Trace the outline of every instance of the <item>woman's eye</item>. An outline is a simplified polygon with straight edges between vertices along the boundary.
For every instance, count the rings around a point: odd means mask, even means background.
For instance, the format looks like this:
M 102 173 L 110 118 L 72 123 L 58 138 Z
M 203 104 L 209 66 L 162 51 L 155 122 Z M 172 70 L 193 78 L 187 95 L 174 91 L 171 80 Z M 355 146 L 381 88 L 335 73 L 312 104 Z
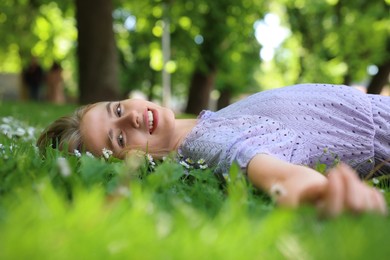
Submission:
M 124 139 L 122 134 L 123 133 L 119 134 L 117 139 L 118 141 L 118 145 L 123 148 L 125 146 L 124 141 Z
M 116 107 L 116 111 L 115 112 L 118 117 L 119 117 L 123 114 L 122 113 L 121 107 L 119 102 L 118 105 Z

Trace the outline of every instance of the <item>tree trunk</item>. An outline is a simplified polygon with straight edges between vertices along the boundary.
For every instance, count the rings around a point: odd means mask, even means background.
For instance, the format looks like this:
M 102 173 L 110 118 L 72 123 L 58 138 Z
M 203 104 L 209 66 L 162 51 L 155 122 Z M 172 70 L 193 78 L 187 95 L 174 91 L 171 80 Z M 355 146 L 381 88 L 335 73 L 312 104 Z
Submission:
M 389 83 L 390 67 L 390 60 L 383 64 L 378 67 L 378 72 L 377 74 L 373 76 L 367 89 L 367 92 L 371 94 L 377 94 L 381 93 L 382 90 L 385 85 Z
M 210 93 L 213 88 L 216 74 L 216 70 L 212 69 L 207 72 L 204 72 L 198 69 L 196 69 L 193 74 L 191 81 L 187 105 L 185 112 L 191 114 L 198 114 L 204 109 L 208 109 Z
M 76 0 L 76 14 L 78 33 L 78 51 L 80 103 L 84 104 L 96 102 L 104 100 L 114 100 L 120 98 L 119 83 L 119 73 L 118 56 L 114 37 L 112 15 L 112 8 L 113 10 L 112 0 Z
M 217 103 L 217 110 L 219 110 L 229 105 L 230 105 L 231 101 L 231 92 L 228 88 L 221 91 L 220 96 Z
M 352 81 L 351 76 L 347 70 L 347 73 L 344 75 L 343 80 L 343 84 L 348 86 L 351 85 Z

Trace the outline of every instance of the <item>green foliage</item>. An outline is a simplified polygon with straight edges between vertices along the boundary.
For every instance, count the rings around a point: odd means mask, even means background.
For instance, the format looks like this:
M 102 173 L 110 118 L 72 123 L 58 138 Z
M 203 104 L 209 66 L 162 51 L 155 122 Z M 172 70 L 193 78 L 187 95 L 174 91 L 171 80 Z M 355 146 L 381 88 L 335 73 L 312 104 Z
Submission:
M 0 17 L 0 24 L 2 28 L 0 32 L 0 36 L 2 40 L 0 44 L 0 72 L 19 72 L 23 66 L 27 64 L 32 55 L 39 57 L 45 68 L 49 67 L 53 61 L 65 61 L 63 66 L 72 73 L 74 67 L 73 63 L 74 47 L 74 43 L 77 37 L 76 26 L 73 17 L 73 12 L 65 1 L 56 2 L 39 0 L 37 1 L 16 1 L 6 0 L 0 2 L 0 8 L 2 11 Z
M 242 259 L 347 259 L 385 258 L 390 252 L 383 242 L 389 240 L 390 235 L 386 232 L 390 219 L 369 214 L 358 216 L 344 215 L 336 219 L 319 219 L 313 209 L 304 207 L 294 210 L 275 208 L 269 198 L 251 188 L 237 166 L 232 167 L 225 185 L 212 175 L 210 170 L 193 170 L 188 172 L 180 165 L 169 159 L 157 163 L 153 172 L 149 172 L 145 161 L 120 161 L 113 158 L 105 160 L 84 155 L 78 157 L 50 149 L 43 159 L 32 143 L 42 126 L 56 117 L 70 111 L 73 107 L 58 107 L 49 105 L 2 103 L 0 109 L 0 250 L 0 259 L 43 259 L 93 258 L 104 259 L 111 258 L 158 259 L 162 258 L 179 259 Z M 389 201 L 388 186 L 384 186 L 386 196 Z M 34 128 L 32 138 L 28 131 L 29 127 Z M 3 129 L 8 129 L 5 135 Z
M 122 70 L 120 75 L 123 91 L 141 90 L 151 99 L 158 99 L 162 96 L 161 81 L 162 58 L 161 41 L 164 14 L 169 17 L 171 37 L 171 59 L 168 66 L 172 77 L 172 94 L 177 98 L 183 100 L 187 94 L 192 72 L 197 68 L 207 72 L 210 65 L 217 67 L 216 89 L 233 95 L 304 82 L 345 83 L 349 84 L 362 82 L 368 79 L 367 66 L 384 64 L 389 58 L 389 51 L 385 48 L 389 41 L 389 1 L 378 0 L 368 1 L 344 1 L 276 0 L 267 2 L 258 0 L 196 1 L 131 1 L 115 0 L 114 27 Z M 0 4 L 0 38 L 0 72 L 20 72 L 32 53 L 38 56 L 46 69 L 55 60 L 59 60 L 64 69 L 66 88 L 73 94 L 77 93 L 75 51 L 77 35 L 74 2 L 66 1 L 36 0 L 32 1 L 18 0 L 2 0 Z M 274 59 L 269 62 L 260 62 L 258 53 L 260 47 L 255 39 L 253 26 L 255 21 L 263 18 L 269 12 L 276 14 L 280 17 L 283 27 L 288 28 L 291 32 L 287 39 L 276 49 Z M 123 24 L 129 16 L 136 18 L 136 26 L 130 31 Z M 204 41 L 197 43 L 195 39 Z
M 285 4 L 286 25 L 293 32 L 281 50 L 290 50 L 289 61 L 295 59 L 299 68 L 292 83 L 301 82 L 324 82 L 340 84 L 349 84 L 361 82 L 367 78 L 367 67 L 372 64 L 381 65 L 390 59 L 386 45 L 389 38 L 389 29 L 390 22 L 387 4 L 383 1 L 308 1 L 304 0 L 298 1 L 283 0 L 278 2 Z M 276 66 L 286 64 L 285 55 L 276 60 Z M 294 43 L 295 51 L 288 46 Z
M 188 87 L 192 73 L 196 69 L 207 72 L 212 66 L 218 70 L 218 79 L 216 83 L 217 88 L 221 90 L 228 90 L 234 94 L 246 91 L 253 81 L 253 72 L 259 62 L 258 56 L 259 46 L 254 36 L 253 24 L 264 11 L 263 2 L 255 0 L 245 1 L 230 0 L 228 1 L 145 1 L 137 2 L 119 1 L 118 6 L 116 24 L 120 28 L 118 36 L 122 58 L 123 72 L 123 82 L 129 90 L 141 89 L 151 97 L 161 97 L 161 76 L 162 64 L 161 41 L 164 15 L 168 16 L 170 24 L 171 40 L 171 51 L 170 72 L 172 76 L 172 91 L 175 96 L 182 97 L 187 94 Z M 130 15 L 135 17 L 137 22 L 135 29 L 128 31 L 123 27 L 123 23 Z

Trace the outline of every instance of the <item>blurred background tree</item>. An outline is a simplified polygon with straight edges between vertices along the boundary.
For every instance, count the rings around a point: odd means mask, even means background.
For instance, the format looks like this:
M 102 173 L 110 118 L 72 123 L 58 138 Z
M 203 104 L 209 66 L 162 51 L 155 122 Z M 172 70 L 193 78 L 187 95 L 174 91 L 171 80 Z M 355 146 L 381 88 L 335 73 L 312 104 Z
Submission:
M 297 53 L 300 68 L 297 77 L 298 82 L 317 81 L 336 83 L 342 83 L 348 85 L 367 79 L 367 68 L 371 65 L 375 64 L 379 66 L 389 61 L 390 55 L 386 46 L 389 36 L 389 5 L 382 0 L 366 1 L 353 1 L 349 0 L 341 1 L 336 0 L 318 1 L 300 0 L 302 1 L 285 0 L 284 5 L 286 9 L 287 19 L 293 35 L 290 39 L 298 42 L 300 47 Z M 378 87 L 382 89 L 383 85 Z
M 77 46 L 79 85 L 79 97 L 80 103 L 85 104 L 92 103 L 104 100 L 116 100 L 120 99 L 119 82 L 119 70 L 117 50 L 113 27 L 113 17 L 112 19 L 113 5 L 112 0 L 76 0 L 76 13 L 78 36 Z
M 189 113 L 198 113 L 201 109 L 208 108 L 210 98 L 218 99 L 217 108 L 225 106 L 238 95 L 275 87 L 305 82 L 320 82 L 366 86 L 369 92 L 378 93 L 389 84 L 390 62 L 390 0 L 384 0 L 326 0 L 322 1 L 300 0 L 243 0 L 211 1 L 156 0 L 134 1 L 122 0 L 98 1 L 2 0 L 0 4 L 0 72 L 18 73 L 30 55 L 38 56 L 46 68 L 55 60 L 59 60 L 64 68 L 68 95 L 76 97 L 83 103 L 123 96 L 134 90 L 142 90 L 150 100 L 162 100 L 162 82 L 161 72 L 164 68 L 161 38 L 163 34 L 164 16 L 168 16 L 170 23 L 171 57 L 164 67 L 170 73 L 173 100 L 172 105 Z M 168 7 L 164 13 L 164 5 Z

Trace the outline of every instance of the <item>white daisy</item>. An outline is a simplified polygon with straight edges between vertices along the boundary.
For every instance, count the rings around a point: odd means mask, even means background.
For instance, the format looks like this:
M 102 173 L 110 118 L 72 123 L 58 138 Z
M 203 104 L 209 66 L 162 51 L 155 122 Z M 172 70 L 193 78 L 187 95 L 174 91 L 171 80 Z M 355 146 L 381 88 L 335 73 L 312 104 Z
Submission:
M 62 157 L 58 157 L 56 161 L 61 174 L 63 177 L 67 177 L 71 175 L 71 171 L 70 166 L 66 158 Z
M 109 157 L 114 153 L 110 150 L 105 148 L 102 149 L 103 156 L 107 159 L 109 159 Z

